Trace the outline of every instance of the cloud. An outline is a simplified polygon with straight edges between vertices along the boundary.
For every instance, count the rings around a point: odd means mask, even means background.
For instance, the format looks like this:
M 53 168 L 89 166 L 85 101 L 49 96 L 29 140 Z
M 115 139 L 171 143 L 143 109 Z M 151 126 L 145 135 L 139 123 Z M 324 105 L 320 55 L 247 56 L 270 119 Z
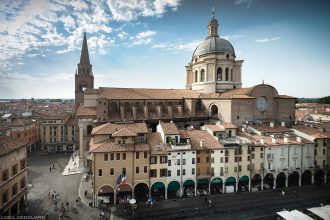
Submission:
M 267 42 L 280 40 L 280 37 L 274 37 L 272 38 L 268 38 L 258 39 L 254 40 L 258 43 L 266 43 Z
M 129 21 L 137 19 L 140 16 L 145 17 L 149 17 L 153 16 L 160 17 L 166 12 L 166 8 L 171 8 L 169 9 L 175 11 L 180 4 L 180 0 L 127 0 L 123 1 L 113 0 L 108 0 L 107 3 L 112 15 L 113 19 L 119 21 Z
M 239 39 L 247 37 L 245 36 L 247 35 L 242 35 L 236 34 L 238 35 L 234 35 L 220 36 L 223 38 L 227 40 Z
M 201 40 L 195 40 L 185 43 L 173 44 L 175 43 L 165 43 L 155 44 L 151 47 L 154 48 L 165 49 L 165 50 L 174 52 L 183 51 L 191 51 L 195 50 L 198 45 L 203 41 Z
M 235 5 L 246 4 L 247 4 L 248 9 L 249 8 L 255 0 L 235 0 Z
M 148 43 L 152 42 L 152 37 L 157 34 L 155 33 L 157 32 L 153 31 L 148 30 L 148 31 L 141 32 L 136 35 L 137 36 L 131 37 L 130 36 L 130 40 L 131 40 L 133 45 L 150 44 Z

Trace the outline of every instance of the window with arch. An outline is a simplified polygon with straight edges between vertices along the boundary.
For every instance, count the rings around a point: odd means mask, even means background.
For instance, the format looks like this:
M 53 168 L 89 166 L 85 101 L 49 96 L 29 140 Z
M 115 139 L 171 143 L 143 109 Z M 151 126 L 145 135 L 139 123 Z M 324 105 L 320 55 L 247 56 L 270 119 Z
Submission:
M 230 77 L 231 81 L 235 81 L 233 79 L 233 69 L 231 69 L 231 73 Z
M 227 67 L 225 70 L 225 81 L 229 81 L 229 70 Z
M 217 71 L 217 81 L 222 81 L 222 68 L 218 68 Z
M 205 70 L 203 69 L 201 70 L 200 81 L 203 82 L 205 81 Z
M 199 81 L 198 80 L 198 71 L 196 69 L 195 74 L 195 82 Z

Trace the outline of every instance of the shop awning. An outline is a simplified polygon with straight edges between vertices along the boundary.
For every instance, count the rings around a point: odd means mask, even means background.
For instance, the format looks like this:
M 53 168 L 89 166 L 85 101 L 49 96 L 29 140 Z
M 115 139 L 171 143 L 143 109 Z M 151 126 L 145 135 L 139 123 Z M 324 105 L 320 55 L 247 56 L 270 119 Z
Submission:
M 217 177 L 215 178 L 211 181 L 211 183 L 218 184 L 222 184 L 223 182 L 221 178 Z
M 180 184 L 178 182 L 174 181 L 173 181 L 168 185 L 168 191 L 171 192 L 175 192 L 179 190 L 180 188 Z
M 229 177 L 228 179 L 227 177 L 226 183 L 236 183 L 236 179 L 233 177 Z
M 241 182 L 248 182 L 249 181 L 249 177 L 247 176 L 242 176 L 240 179 Z
M 183 185 L 184 186 L 194 186 L 195 184 L 196 183 L 192 180 L 186 180 Z
M 209 180 L 206 178 L 202 178 L 204 179 L 199 179 L 198 181 L 198 185 L 205 185 L 209 184 Z
M 151 188 L 152 190 L 155 189 L 165 189 L 165 187 L 164 183 L 160 182 L 155 182 L 154 185 L 153 183 Z

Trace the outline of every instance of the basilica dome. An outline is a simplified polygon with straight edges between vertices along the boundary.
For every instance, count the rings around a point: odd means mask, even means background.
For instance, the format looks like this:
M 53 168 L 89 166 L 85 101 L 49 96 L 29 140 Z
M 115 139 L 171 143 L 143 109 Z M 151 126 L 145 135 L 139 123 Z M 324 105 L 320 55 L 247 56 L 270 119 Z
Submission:
M 198 45 L 193 54 L 193 57 L 211 53 L 217 53 L 215 52 L 223 53 L 227 53 L 235 56 L 235 52 L 233 47 L 231 43 L 228 41 L 222 38 L 216 37 L 210 37 L 212 38 L 208 38 Z

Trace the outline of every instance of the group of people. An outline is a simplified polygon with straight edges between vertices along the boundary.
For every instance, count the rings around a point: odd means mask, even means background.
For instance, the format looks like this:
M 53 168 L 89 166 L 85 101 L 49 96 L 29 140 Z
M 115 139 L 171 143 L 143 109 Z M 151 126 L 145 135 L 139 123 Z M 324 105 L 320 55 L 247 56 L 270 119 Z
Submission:
M 55 169 L 55 164 L 52 164 L 49 168 L 50 172 Z M 58 168 L 60 169 L 61 168 L 61 164 L 58 164 Z
M 59 218 L 62 219 L 63 219 L 64 216 L 66 211 L 70 210 L 75 213 L 77 213 L 77 210 L 76 205 L 73 204 L 69 202 L 66 202 L 65 206 L 63 202 L 61 204 Z M 81 200 L 79 196 L 76 200 L 76 204 L 78 204 Z

